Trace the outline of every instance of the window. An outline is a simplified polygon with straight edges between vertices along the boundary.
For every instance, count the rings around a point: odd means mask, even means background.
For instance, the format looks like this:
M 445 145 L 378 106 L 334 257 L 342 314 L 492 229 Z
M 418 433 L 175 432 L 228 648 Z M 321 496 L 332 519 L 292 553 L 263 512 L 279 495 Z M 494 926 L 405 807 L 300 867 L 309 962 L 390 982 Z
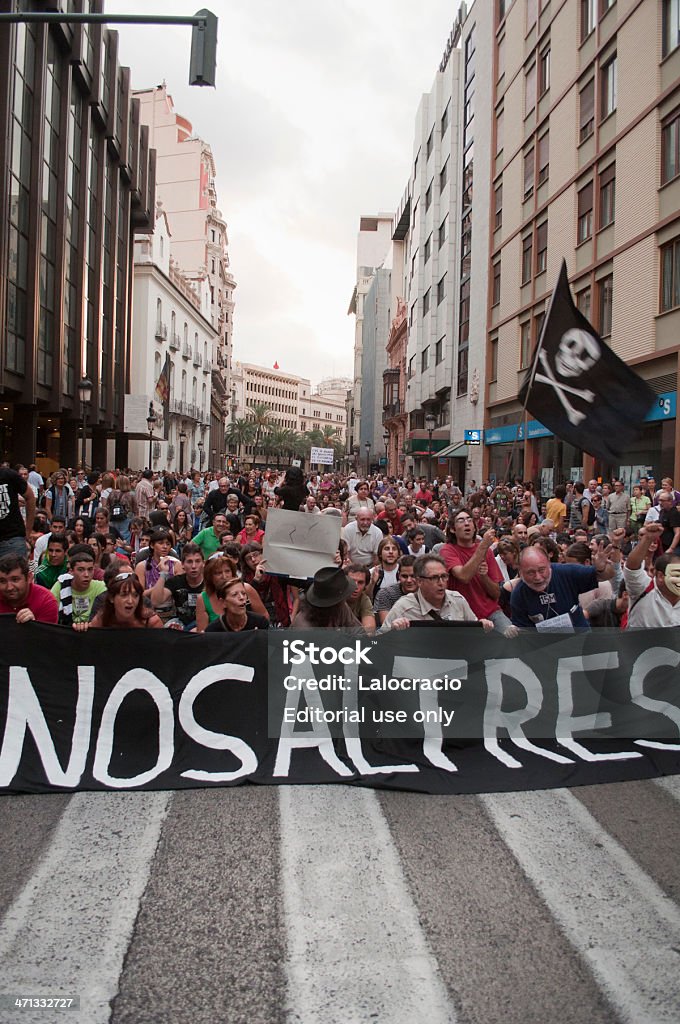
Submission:
M 581 41 L 585 40 L 588 35 L 594 30 L 596 22 L 596 0 L 581 0 L 580 5 Z
M 527 32 L 535 25 L 537 17 L 538 0 L 527 0 L 526 13 L 526 28 Z
M 415 372 L 415 355 L 410 358 L 408 366 L 408 378 L 410 379 L 414 376 Z
M 501 260 L 499 256 L 493 264 L 493 275 L 492 298 L 492 305 L 494 306 L 500 303 L 501 291 Z
M 429 311 L 430 307 L 431 289 L 428 289 L 425 293 L 423 297 L 423 316 L 427 315 Z
M 499 81 L 504 74 L 505 68 L 505 38 L 504 36 L 498 41 L 497 50 L 497 81 Z
M 523 175 L 524 185 L 524 198 L 525 200 L 531 196 L 533 192 L 534 178 L 534 150 L 533 145 L 524 155 Z
M 446 240 L 447 234 L 447 226 L 448 214 L 442 222 L 438 230 L 438 247 L 440 250 Z
M 446 294 L 446 274 L 444 274 L 437 284 L 437 305 L 441 304 Z
M 421 358 L 421 372 L 427 371 L 429 364 L 429 345 L 422 351 Z
M 544 221 L 543 223 L 538 225 L 536 233 L 536 274 L 540 274 L 546 271 L 547 265 L 548 226 L 548 222 Z
M 580 93 L 579 136 L 579 143 L 581 143 L 592 135 L 594 128 L 594 79 L 591 79 L 584 87 Z
M 425 197 L 425 210 L 428 211 L 432 202 L 433 185 L 433 181 L 431 181 L 426 192 Z
M 502 226 L 502 212 L 503 190 L 502 180 L 499 185 L 495 188 L 494 197 L 494 229 L 496 230 Z
M 411 278 L 415 275 L 417 263 L 417 259 L 418 249 L 414 252 L 411 262 Z
M 616 109 L 617 101 L 617 67 L 616 54 L 601 67 L 601 116 L 603 119 L 609 116 Z
M 441 363 L 444 359 L 444 349 L 445 337 L 441 337 L 437 342 L 435 348 L 435 364 L 437 365 Z
M 539 77 L 538 84 L 540 98 L 548 91 L 550 84 L 550 48 L 549 46 L 541 52 L 539 59 Z
M 615 216 L 615 164 L 612 164 L 601 172 L 599 178 L 599 227 L 603 228 L 614 222 Z
M 579 244 L 592 237 L 593 219 L 593 184 L 591 182 L 578 192 L 578 211 L 577 234 L 577 241 Z
M 588 321 L 590 321 L 591 309 L 591 290 L 589 286 L 576 293 L 576 304 L 577 308 Z
M 532 269 L 532 235 L 530 233 L 522 239 L 522 264 L 521 285 L 528 283 L 531 279 Z
M 662 53 L 664 57 L 677 48 L 680 43 L 680 0 L 663 0 L 662 25 Z
M 439 180 L 439 188 L 440 194 L 446 186 L 448 179 L 448 168 L 449 160 L 448 157 L 440 173 Z
M 424 263 L 426 264 L 429 260 L 431 255 L 432 241 L 432 236 L 431 233 L 425 243 L 424 250 Z
M 411 307 L 410 311 L 409 320 L 409 326 L 413 326 L 414 321 L 415 317 L 415 312 L 417 303 L 415 301 Z
M 538 140 L 538 170 L 537 181 L 539 186 L 545 182 L 549 176 L 549 132 L 545 132 Z
M 440 127 L 441 136 L 443 137 L 448 128 L 450 115 L 450 99 L 446 107 L 441 119 L 441 129 Z
M 661 183 L 664 184 L 677 176 L 680 172 L 680 110 L 673 112 L 662 124 L 662 158 Z
M 599 333 L 603 338 L 611 334 L 612 326 L 613 284 L 613 277 L 610 275 L 601 280 L 598 284 L 599 300 Z
M 546 315 L 544 310 L 534 316 L 534 337 L 536 344 L 540 338 L 542 329 L 545 321 Z
M 531 321 L 526 321 L 520 325 L 520 369 L 524 369 L 530 365 L 531 349 Z
M 498 373 L 498 338 L 493 338 L 490 340 L 489 353 L 489 382 L 492 383 L 497 381 Z
M 504 113 L 502 108 L 496 113 L 496 156 L 503 150 L 504 140 Z
M 426 158 L 430 159 L 429 158 L 432 153 L 434 144 L 434 127 L 430 133 L 426 145 Z
M 525 116 L 528 116 L 534 110 L 536 101 L 536 63 L 534 61 L 525 73 Z
M 677 238 L 661 249 L 662 270 L 661 312 L 680 307 L 680 238 Z

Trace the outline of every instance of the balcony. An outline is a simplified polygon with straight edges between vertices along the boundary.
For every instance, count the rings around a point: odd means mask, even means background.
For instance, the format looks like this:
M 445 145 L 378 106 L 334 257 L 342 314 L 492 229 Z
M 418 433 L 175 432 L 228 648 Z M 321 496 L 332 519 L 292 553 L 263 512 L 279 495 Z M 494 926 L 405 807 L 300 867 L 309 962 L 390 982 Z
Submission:
M 206 360 L 203 365 L 203 372 L 208 374 L 212 372 L 213 366 L 212 362 L 210 360 Z
M 178 351 L 180 348 L 181 340 L 179 335 L 175 333 L 171 333 L 169 340 L 169 348 L 173 351 Z
M 185 340 L 182 344 L 181 354 L 183 358 L 188 360 L 192 358 L 192 349 L 189 343 Z
M 167 325 L 160 322 L 156 324 L 155 331 L 155 336 L 156 340 L 162 341 L 167 340 L 168 332 Z
M 198 351 L 194 351 L 193 356 L 193 365 L 196 367 L 200 367 L 202 364 L 202 354 Z
M 405 412 L 404 402 L 397 400 L 383 406 L 382 423 L 384 424 L 389 420 Z

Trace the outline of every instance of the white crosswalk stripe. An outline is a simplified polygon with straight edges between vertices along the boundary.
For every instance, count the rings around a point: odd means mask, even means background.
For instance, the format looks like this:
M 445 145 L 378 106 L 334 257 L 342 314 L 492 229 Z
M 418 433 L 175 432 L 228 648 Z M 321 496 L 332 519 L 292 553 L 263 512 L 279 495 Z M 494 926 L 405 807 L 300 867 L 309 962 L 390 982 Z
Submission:
M 171 793 L 74 794 L 25 873 L 19 889 L 0 919 L 0 994 L 78 994 L 82 1009 L 65 1017 L 72 1024 L 204 1024 L 455 1024 L 520 1024 L 563 1024 L 558 1009 L 567 958 L 584 1005 L 569 1004 L 569 1020 L 640 1024 L 674 1024 L 680 1017 L 680 859 L 673 847 L 680 826 L 668 818 L 680 797 L 680 776 L 646 782 L 579 789 L 451 797 L 391 793 L 388 800 L 371 790 L 345 786 L 287 787 L 186 792 L 176 801 Z M 507 973 L 512 992 L 500 981 L 490 1002 L 483 979 L 522 947 L 521 929 L 539 927 L 546 958 L 530 963 L 532 981 L 523 997 L 521 969 Z M 40 795 L 24 805 L 0 802 L 0 858 L 20 856 L 4 824 L 15 830 L 22 805 L 34 824 L 40 803 L 55 798 Z M 0 1011 L 0 1024 L 52 1020 L 44 1011 Z M 642 836 L 658 809 L 658 838 L 641 850 Z M 506 887 L 511 872 L 515 889 L 524 887 L 521 919 L 513 914 L 520 902 Z M 259 964 L 266 983 L 253 991 Z M 539 1003 L 543 983 L 548 1010 Z M 456 954 L 448 954 L 455 930 Z M 182 950 L 183 934 L 194 946 Z M 244 976 L 253 958 L 250 983 Z

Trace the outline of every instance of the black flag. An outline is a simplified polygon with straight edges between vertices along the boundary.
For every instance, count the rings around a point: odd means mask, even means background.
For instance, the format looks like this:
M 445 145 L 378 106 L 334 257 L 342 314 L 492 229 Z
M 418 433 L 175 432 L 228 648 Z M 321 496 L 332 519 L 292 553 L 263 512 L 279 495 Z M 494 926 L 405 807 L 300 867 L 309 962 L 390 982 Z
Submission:
M 649 386 L 607 346 L 573 302 L 564 260 L 532 362 L 520 389 L 519 397 L 531 414 L 559 438 L 609 463 L 615 463 L 639 435 L 642 423 L 656 398 Z

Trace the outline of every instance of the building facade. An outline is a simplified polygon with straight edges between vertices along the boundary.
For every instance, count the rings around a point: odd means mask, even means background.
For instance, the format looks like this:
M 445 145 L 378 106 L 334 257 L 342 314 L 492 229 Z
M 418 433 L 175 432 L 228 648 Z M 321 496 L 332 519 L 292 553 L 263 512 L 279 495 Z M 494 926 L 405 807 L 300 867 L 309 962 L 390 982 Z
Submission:
M 100 25 L 4 24 L 0 30 L 0 62 L 7 72 L 0 77 L 0 166 L 6 186 L 0 192 L 0 446 L 3 458 L 28 463 L 36 460 L 43 471 L 79 462 L 79 432 L 83 415 L 76 385 L 85 376 L 93 383 L 87 414 L 87 464 L 128 465 L 127 439 L 124 432 L 124 397 L 129 388 L 132 257 L 133 233 L 153 229 L 156 158 L 148 143 L 148 130 L 140 122 L 138 102 L 131 97 L 129 70 L 117 64 L 118 34 Z M 83 0 L 55 5 L 63 11 L 83 11 Z M 103 0 L 88 0 L 87 11 L 101 13 Z M 0 3 L 2 11 L 17 10 L 17 3 Z
M 215 163 L 209 143 L 194 135 L 191 123 L 175 111 L 172 99 L 164 85 L 134 93 L 140 100 L 140 117 L 147 126 L 157 154 L 157 191 L 172 225 L 171 252 L 185 276 L 199 283 L 207 278 L 211 296 L 211 321 L 217 332 L 217 339 L 212 357 L 210 421 L 210 466 L 215 469 L 224 445 L 225 426 L 230 414 L 232 402 L 230 377 L 232 358 L 235 280 L 229 264 L 227 225 L 218 206 Z
M 211 452 L 210 417 L 212 362 L 218 336 L 211 320 L 211 294 L 207 274 L 202 280 L 186 278 L 171 254 L 171 226 L 159 200 L 157 207 L 154 234 L 139 235 L 135 242 L 130 389 L 132 396 L 144 396 L 144 406 L 152 402 L 158 420 L 153 432 L 151 469 L 184 472 L 193 468 L 201 470 L 218 462 L 219 451 Z M 130 441 L 129 466 L 137 469 L 149 464 L 147 439 Z M 168 423 L 165 424 L 163 404 L 155 392 L 161 373 L 168 366 L 169 400 L 167 404 Z
M 512 440 L 521 426 L 526 439 L 511 470 L 543 483 L 544 492 L 566 478 L 617 474 L 629 483 L 648 470 L 658 478 L 680 473 L 676 404 L 680 323 L 680 37 L 680 5 L 672 0 L 653 3 L 571 0 L 560 5 L 533 2 L 497 3 L 494 31 L 494 145 L 492 261 L 499 285 L 490 297 L 487 359 L 489 368 L 486 399 L 485 472 L 504 475 Z M 564 257 L 577 305 L 612 349 L 650 383 L 658 398 L 639 439 L 615 466 L 605 465 L 556 438 L 532 419 L 522 425 L 517 390 L 539 335 L 545 309 Z

